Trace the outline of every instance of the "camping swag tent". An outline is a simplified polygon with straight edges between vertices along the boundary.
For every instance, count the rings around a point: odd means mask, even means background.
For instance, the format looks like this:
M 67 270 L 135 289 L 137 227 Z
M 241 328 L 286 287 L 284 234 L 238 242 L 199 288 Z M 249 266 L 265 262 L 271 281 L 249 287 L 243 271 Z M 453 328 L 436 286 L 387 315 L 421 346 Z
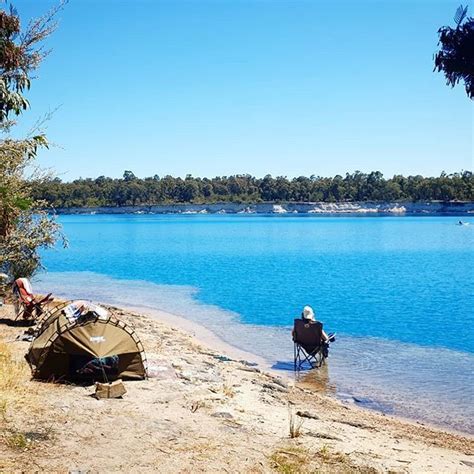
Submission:
M 27 358 L 35 378 L 46 379 L 81 381 L 111 381 L 118 378 L 131 379 L 142 379 L 146 376 L 144 348 L 135 332 L 127 325 L 100 307 L 82 301 L 72 303 L 65 307 L 60 306 L 45 319 L 30 347 Z

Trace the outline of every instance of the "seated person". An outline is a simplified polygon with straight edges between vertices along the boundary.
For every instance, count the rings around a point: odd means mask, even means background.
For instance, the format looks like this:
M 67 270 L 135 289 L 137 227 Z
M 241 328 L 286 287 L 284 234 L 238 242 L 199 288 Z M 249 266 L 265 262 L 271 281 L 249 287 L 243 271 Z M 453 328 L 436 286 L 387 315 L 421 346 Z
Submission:
M 313 310 L 310 306 L 305 306 L 301 314 L 301 318 L 307 322 L 311 324 L 316 322 L 316 319 L 315 314 Z M 329 334 L 329 337 L 324 330 L 323 328 L 322 330 L 322 337 L 324 342 L 327 343 L 335 341 L 334 334 Z M 292 336 L 294 337 L 294 329 L 292 332 Z
M 311 306 L 305 306 L 301 314 L 301 318 L 311 324 L 316 322 L 315 314 Z M 323 328 L 322 332 L 322 336 L 325 343 L 329 341 L 329 337 L 328 337 Z

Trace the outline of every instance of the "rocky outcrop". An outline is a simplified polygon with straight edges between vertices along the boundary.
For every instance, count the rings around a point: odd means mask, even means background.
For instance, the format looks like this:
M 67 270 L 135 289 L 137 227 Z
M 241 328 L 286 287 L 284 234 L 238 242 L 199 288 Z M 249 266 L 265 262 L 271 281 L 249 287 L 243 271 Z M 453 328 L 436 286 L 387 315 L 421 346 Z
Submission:
M 290 202 L 288 203 L 265 203 L 249 204 L 227 203 L 197 204 L 178 204 L 143 206 L 103 207 L 86 207 L 57 209 L 58 214 L 289 214 L 305 214 L 328 215 L 342 214 L 351 215 L 441 215 L 455 215 L 474 214 L 474 202 L 343 202 L 336 203 L 316 202 Z

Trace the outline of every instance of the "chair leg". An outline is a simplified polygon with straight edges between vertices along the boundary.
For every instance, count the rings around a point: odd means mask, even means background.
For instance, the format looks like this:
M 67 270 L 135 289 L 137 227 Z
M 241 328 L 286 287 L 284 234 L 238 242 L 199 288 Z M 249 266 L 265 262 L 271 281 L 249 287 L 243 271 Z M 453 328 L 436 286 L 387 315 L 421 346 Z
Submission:
M 294 370 L 298 371 L 302 370 L 305 363 L 306 362 L 310 367 L 312 369 L 320 368 L 325 362 L 325 358 L 322 349 L 314 353 L 308 353 L 296 343 L 294 345 Z
M 295 373 L 297 369 L 297 352 L 296 343 L 294 343 L 294 369 Z
M 295 371 L 299 372 L 302 368 L 303 363 L 306 359 L 306 355 L 305 351 L 297 344 L 294 344 L 295 364 L 294 363 Z M 304 358 L 303 360 L 302 358 L 302 353 Z
M 310 354 L 306 353 L 308 352 L 303 351 L 304 359 L 302 362 L 302 364 L 305 362 L 307 362 L 311 369 L 313 369 L 315 368 L 313 362 L 314 358 L 315 357 Z
M 35 320 L 35 321 L 39 319 L 45 311 L 45 310 L 42 304 L 38 303 L 37 302 L 34 306 L 34 317 L 32 312 L 33 319 Z
M 302 366 L 301 353 L 302 351 L 299 345 L 295 344 L 295 355 L 296 353 L 295 360 L 295 370 L 300 371 Z
M 18 308 L 15 304 L 15 309 L 17 313 L 15 318 L 14 321 L 16 321 L 20 319 L 20 317 L 24 317 L 24 316 L 26 309 L 25 305 L 21 304 L 18 304 Z

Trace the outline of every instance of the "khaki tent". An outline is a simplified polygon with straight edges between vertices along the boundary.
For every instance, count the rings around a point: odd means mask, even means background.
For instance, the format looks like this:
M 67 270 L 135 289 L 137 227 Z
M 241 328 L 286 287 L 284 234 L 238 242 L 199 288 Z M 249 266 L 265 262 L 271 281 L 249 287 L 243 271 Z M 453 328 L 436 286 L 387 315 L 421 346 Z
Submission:
M 27 357 L 35 378 L 44 379 L 83 381 L 110 381 L 118 378 L 131 379 L 142 379 L 146 377 L 145 356 L 143 347 L 135 332 L 126 324 L 104 310 L 99 314 L 92 310 L 87 309 L 79 314 L 71 314 L 70 307 L 75 308 L 74 303 L 67 306 L 61 305 L 53 309 L 44 317 L 39 326 L 36 337 L 31 344 Z

